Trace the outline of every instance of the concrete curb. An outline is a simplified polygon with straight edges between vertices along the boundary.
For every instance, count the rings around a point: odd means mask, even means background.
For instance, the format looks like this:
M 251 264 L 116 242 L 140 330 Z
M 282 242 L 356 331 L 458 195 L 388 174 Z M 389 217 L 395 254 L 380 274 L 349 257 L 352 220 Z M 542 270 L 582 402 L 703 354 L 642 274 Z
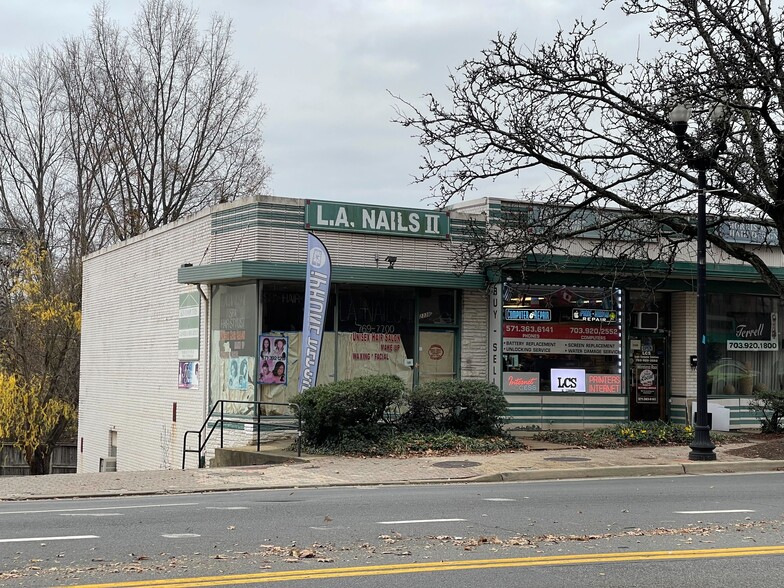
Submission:
M 193 494 L 250 490 L 275 490 L 299 488 L 378 486 L 394 486 L 437 484 L 489 483 L 525 481 L 661 476 L 784 471 L 784 460 L 760 460 L 737 461 L 689 462 L 671 464 L 620 466 L 608 466 L 530 470 L 503 472 L 470 477 L 408 480 L 335 482 L 330 483 L 249 485 L 237 484 L 213 488 L 169 488 L 136 490 L 115 490 L 83 492 L 64 492 L 52 495 L 28 495 L 20 494 L 0 498 L 0 502 L 17 502 L 22 501 L 91 498 L 119 496 L 127 497 L 140 496 Z
M 516 471 L 494 474 L 472 478 L 471 481 L 482 482 L 525 481 L 574 479 L 654 476 L 680 475 L 685 473 L 681 464 L 668 464 L 666 465 L 625 466 L 606 466 L 581 468 Z
M 688 462 L 683 464 L 685 474 L 725 473 L 740 473 L 770 471 L 784 471 L 784 460 L 774 460 L 754 459 L 756 460 L 725 462 L 718 461 L 706 462 Z
M 677 464 L 626 466 L 604 466 L 589 468 L 579 468 L 540 470 L 533 470 L 497 473 L 471 478 L 470 482 L 492 482 L 573 479 L 625 477 L 664 476 L 679 475 L 693 475 L 717 473 L 742 473 L 776 471 L 784 471 L 784 460 L 752 460 L 741 462 L 692 462 Z

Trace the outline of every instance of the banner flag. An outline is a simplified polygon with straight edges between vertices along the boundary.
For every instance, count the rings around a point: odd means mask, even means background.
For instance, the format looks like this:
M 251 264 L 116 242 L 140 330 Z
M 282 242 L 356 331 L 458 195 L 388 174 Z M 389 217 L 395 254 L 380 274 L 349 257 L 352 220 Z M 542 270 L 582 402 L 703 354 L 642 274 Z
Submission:
M 328 251 L 319 238 L 308 232 L 308 249 L 306 273 L 306 286 L 303 323 L 302 349 L 300 355 L 300 369 L 298 391 L 301 392 L 314 386 L 316 381 L 320 355 L 323 332 L 325 324 L 331 277 L 331 261 Z

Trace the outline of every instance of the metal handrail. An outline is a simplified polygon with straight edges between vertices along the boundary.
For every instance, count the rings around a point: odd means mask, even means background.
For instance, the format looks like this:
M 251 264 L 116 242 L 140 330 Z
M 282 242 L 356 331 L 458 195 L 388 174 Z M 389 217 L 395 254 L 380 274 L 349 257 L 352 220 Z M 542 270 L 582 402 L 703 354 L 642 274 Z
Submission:
M 299 405 L 292 403 L 283 403 L 256 401 L 247 401 L 222 399 L 216 401 L 199 430 L 189 430 L 185 432 L 183 439 L 183 446 L 182 469 L 185 469 L 186 453 L 197 453 L 199 457 L 198 467 L 202 468 L 206 466 L 204 452 L 208 442 L 216 428 L 220 423 L 220 448 L 224 447 L 224 423 L 245 424 L 256 423 L 256 451 L 260 451 L 261 425 L 261 406 L 284 406 L 294 410 L 297 417 L 297 456 L 301 457 L 302 420 Z M 252 405 L 255 409 L 255 421 L 237 418 L 234 414 L 227 418 L 224 413 L 224 403 Z M 198 435 L 198 448 L 188 449 L 187 441 L 190 434 Z M 213 422 L 208 432 L 207 427 L 218 406 L 220 406 L 220 417 Z

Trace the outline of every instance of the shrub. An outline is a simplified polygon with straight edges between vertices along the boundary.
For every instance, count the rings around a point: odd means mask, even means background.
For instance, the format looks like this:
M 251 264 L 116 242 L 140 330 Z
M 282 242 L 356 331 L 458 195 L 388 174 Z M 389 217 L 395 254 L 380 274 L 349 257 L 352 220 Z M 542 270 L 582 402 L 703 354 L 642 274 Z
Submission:
M 355 436 L 344 436 L 339 443 L 308 447 L 308 451 L 319 454 L 334 454 L 372 456 L 394 456 L 437 455 L 459 453 L 477 453 L 500 452 L 524 449 L 524 443 L 509 435 L 487 436 L 479 437 L 460 435 L 448 431 L 438 433 L 398 432 L 391 428 L 386 428 L 381 436 L 372 440 Z M 297 446 L 292 445 L 292 450 Z
M 361 377 L 313 387 L 296 396 L 292 401 L 298 405 L 302 419 L 303 442 L 307 445 L 314 446 L 330 445 L 337 447 L 356 438 L 371 439 L 379 438 L 387 427 L 382 421 L 386 414 L 401 402 L 404 390 L 404 383 L 396 376 L 381 375 Z
M 759 389 L 754 391 L 754 399 L 749 402 L 749 409 L 755 411 L 762 413 L 762 418 L 760 419 L 762 432 L 767 433 L 775 433 L 780 431 L 784 428 L 782 425 L 784 421 L 784 391 L 772 391 Z
M 457 381 L 455 380 L 430 382 L 417 387 L 406 395 L 408 410 L 401 419 L 402 428 L 410 431 L 429 432 L 447 431 L 474 436 L 490 435 L 501 431 L 502 420 L 507 410 L 507 403 L 502 393 L 496 385 L 482 381 L 472 380 Z

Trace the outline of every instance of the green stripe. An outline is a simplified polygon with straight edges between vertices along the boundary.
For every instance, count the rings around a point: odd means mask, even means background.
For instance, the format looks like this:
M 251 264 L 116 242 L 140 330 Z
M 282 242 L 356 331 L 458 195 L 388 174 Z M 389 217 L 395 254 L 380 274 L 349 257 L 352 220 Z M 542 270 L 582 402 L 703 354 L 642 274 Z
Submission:
M 209 283 L 218 283 L 260 280 L 305 281 L 306 264 L 294 263 L 255 261 L 233 261 L 196 266 L 178 268 L 178 282 L 190 284 Z M 483 289 L 485 285 L 483 276 L 479 274 L 469 274 L 457 275 L 453 273 L 411 270 L 393 270 L 344 266 L 334 266 L 332 273 L 332 283 L 355 283 L 379 285 L 391 285 L 469 289 Z
M 295 227 L 305 230 L 305 206 L 260 202 L 254 202 L 226 210 L 215 211 L 211 218 L 211 229 L 214 234 L 224 234 L 250 228 L 288 228 Z M 463 219 L 456 219 L 450 216 L 450 235 L 453 241 L 462 242 L 468 241 L 473 232 L 470 227 L 486 227 L 485 221 L 474 221 Z
M 594 285 L 609 284 L 633 286 L 640 276 L 659 277 L 665 280 L 661 288 L 685 291 L 693 290 L 693 280 L 696 273 L 696 263 L 686 262 L 674 262 L 671 266 L 663 262 L 655 261 L 647 262 L 632 260 L 625 262 L 622 271 L 617 267 L 617 260 L 606 258 L 577 257 L 557 255 L 540 256 L 528 255 L 524 261 L 512 259 L 487 261 L 484 269 L 490 281 L 500 281 L 503 272 L 525 270 L 526 282 L 533 283 L 554 279 L 553 274 L 558 275 L 559 283 L 587 284 Z M 716 292 L 771 293 L 770 289 L 762 283 L 758 273 L 751 266 L 738 264 L 708 264 L 706 268 L 708 280 L 707 290 Z M 784 267 L 772 267 L 771 270 L 778 279 L 784 280 Z

